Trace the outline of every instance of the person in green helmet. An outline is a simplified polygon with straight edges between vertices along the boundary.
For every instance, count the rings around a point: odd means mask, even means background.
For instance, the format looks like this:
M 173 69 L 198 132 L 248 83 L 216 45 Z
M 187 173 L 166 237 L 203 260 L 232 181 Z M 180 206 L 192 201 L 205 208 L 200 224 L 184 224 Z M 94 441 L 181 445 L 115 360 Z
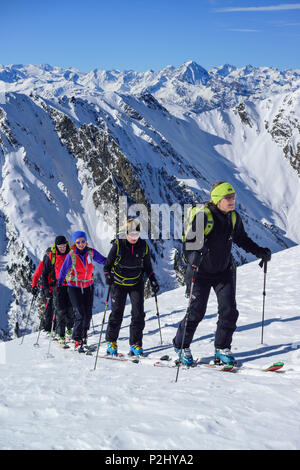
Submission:
M 245 231 L 241 217 L 235 209 L 236 193 L 232 185 L 226 182 L 217 182 L 211 189 L 210 193 L 211 201 L 191 212 L 191 219 L 187 225 L 186 242 L 186 247 L 193 247 L 196 236 L 200 241 L 201 248 L 193 249 L 186 249 L 185 256 L 189 264 L 187 273 L 191 273 L 191 266 L 198 267 L 189 306 L 185 335 L 184 330 L 186 316 L 181 322 L 172 343 L 181 361 L 188 365 L 193 364 L 193 359 L 190 346 L 199 323 L 204 317 L 211 288 L 215 291 L 218 303 L 218 319 L 215 337 L 215 363 L 222 363 L 232 364 L 236 362 L 231 350 L 232 337 L 235 330 L 238 317 L 238 312 L 236 304 L 236 295 L 235 268 L 231 252 L 232 242 L 266 262 L 271 260 L 271 252 L 269 248 L 263 248 L 259 246 L 249 237 Z M 199 223 L 198 217 L 202 217 L 203 224 Z M 198 231 L 201 226 L 201 233 L 197 233 L 197 227 Z

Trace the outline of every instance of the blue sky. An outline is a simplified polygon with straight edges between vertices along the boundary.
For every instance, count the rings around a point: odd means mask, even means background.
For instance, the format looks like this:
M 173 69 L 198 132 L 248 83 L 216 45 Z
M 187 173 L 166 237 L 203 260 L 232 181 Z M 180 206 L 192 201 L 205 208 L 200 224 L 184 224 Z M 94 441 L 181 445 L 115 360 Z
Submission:
M 95 68 L 108 70 L 113 69 L 145 71 L 149 69 L 159 70 L 168 65 L 177 66 L 188 60 L 194 60 L 206 68 L 227 63 L 240 67 L 249 64 L 256 66 L 272 66 L 280 69 L 300 68 L 300 1 L 289 0 L 96 0 L 2 0 L 0 22 L 0 63 L 5 65 L 10 64 L 36 64 L 47 63 L 65 68 L 74 67 L 85 73 Z

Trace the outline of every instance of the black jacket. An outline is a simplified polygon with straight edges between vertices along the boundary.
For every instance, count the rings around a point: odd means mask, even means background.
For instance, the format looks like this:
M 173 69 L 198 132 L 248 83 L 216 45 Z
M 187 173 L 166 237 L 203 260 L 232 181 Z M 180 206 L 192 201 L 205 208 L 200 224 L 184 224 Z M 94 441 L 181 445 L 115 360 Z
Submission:
M 122 278 L 137 278 L 138 283 L 141 279 L 144 272 L 149 277 L 153 274 L 153 270 L 151 261 L 149 248 L 145 240 L 139 239 L 136 244 L 131 244 L 125 239 L 115 239 L 113 243 L 112 247 L 108 255 L 104 268 L 104 273 L 110 273 L 114 275 L 115 281 L 119 276 Z
M 238 212 L 236 210 L 236 221 L 234 229 L 233 228 L 231 212 L 225 214 L 221 211 L 213 204 L 209 204 L 208 206 L 212 213 L 214 221 L 213 227 L 210 233 L 204 238 L 203 255 L 199 270 L 199 275 L 214 275 L 223 272 L 228 269 L 232 262 L 231 251 L 233 242 L 247 252 L 250 252 L 259 258 L 261 248 L 246 234 L 242 220 Z M 196 229 L 196 216 L 193 222 L 192 228 L 194 232 Z M 191 259 L 192 252 L 187 252 L 187 258 Z M 204 228 L 206 225 L 207 217 L 204 213 Z

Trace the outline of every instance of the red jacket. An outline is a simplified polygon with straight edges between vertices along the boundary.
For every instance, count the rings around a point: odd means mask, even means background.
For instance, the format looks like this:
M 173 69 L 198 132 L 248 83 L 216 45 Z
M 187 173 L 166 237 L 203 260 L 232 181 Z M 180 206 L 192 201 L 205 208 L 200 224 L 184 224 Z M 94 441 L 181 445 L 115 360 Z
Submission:
M 60 270 L 68 253 L 60 254 L 56 249 L 55 256 L 55 261 L 54 265 L 51 263 L 53 254 L 51 250 L 44 259 L 44 266 L 42 274 L 44 287 L 47 289 L 52 286 L 55 285 L 59 275 Z M 68 284 L 66 282 L 62 284 L 65 286 Z
M 71 250 L 69 254 L 71 259 L 71 267 L 66 278 L 70 286 L 81 287 L 85 288 L 89 286 L 94 283 L 93 274 L 94 267 L 93 264 L 93 258 L 94 254 L 92 249 L 88 249 L 84 255 L 79 255 L 75 250 Z
M 39 264 L 33 276 L 32 281 L 32 287 L 36 287 L 38 284 L 38 282 L 42 274 L 43 269 L 44 265 L 44 261 L 42 260 Z

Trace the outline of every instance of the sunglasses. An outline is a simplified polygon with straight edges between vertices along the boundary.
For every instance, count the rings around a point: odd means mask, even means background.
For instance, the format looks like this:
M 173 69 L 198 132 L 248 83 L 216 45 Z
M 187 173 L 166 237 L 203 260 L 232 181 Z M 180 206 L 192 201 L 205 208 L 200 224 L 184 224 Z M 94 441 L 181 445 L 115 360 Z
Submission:
M 140 232 L 138 231 L 131 231 L 133 232 L 128 232 L 128 235 L 133 238 L 138 238 L 140 236 Z
M 75 244 L 84 244 L 88 242 L 84 239 L 82 240 L 77 240 L 76 239 Z

